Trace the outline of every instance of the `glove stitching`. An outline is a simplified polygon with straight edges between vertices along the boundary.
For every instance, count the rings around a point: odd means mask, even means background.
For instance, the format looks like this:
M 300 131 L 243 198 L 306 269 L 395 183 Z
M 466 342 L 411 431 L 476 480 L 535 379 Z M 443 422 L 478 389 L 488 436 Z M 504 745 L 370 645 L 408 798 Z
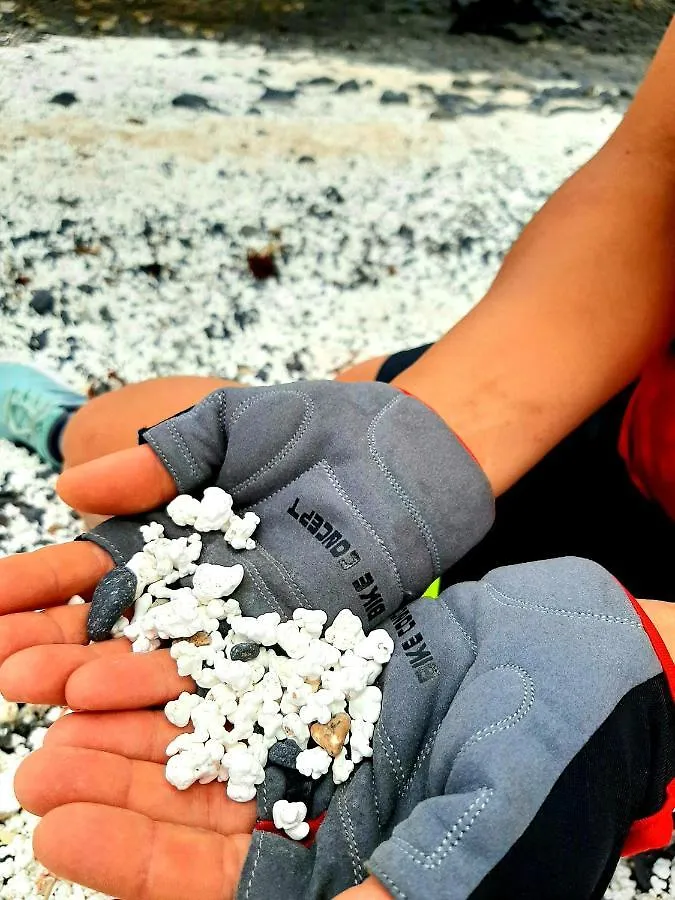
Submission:
M 433 748 L 437 736 L 442 726 L 443 722 L 441 720 L 423 746 L 411 771 L 399 795 L 400 799 L 403 799 L 409 790 L 418 772 Z
M 421 533 L 432 561 L 433 572 L 436 577 L 441 571 L 440 559 L 437 546 L 431 532 L 424 521 L 417 508 L 404 489 L 384 461 L 376 445 L 375 436 L 375 430 L 381 419 L 397 404 L 404 398 L 396 396 L 373 418 L 368 430 L 368 443 L 370 454 L 391 485 Z
M 255 472 L 232 487 L 230 493 L 240 492 L 266 473 L 277 466 L 291 451 L 304 435 L 314 414 L 315 408 L 313 400 L 307 395 L 298 391 L 277 391 L 275 395 L 285 393 L 300 397 L 305 404 L 305 411 L 302 421 L 293 435 L 279 452 L 269 461 Z M 264 398 L 258 396 L 243 402 L 235 412 L 230 423 L 230 428 L 251 406 L 262 402 Z
M 513 664 L 503 664 L 488 671 L 493 672 L 510 669 L 518 673 L 523 683 L 524 695 L 516 711 L 500 720 L 478 730 L 471 735 L 458 751 L 453 762 L 448 778 L 451 777 L 459 758 L 465 750 L 493 734 L 510 729 L 520 722 L 529 712 L 533 705 L 535 697 L 534 682 L 529 673 L 523 667 Z
M 122 562 L 117 564 L 123 566 L 128 560 L 125 559 L 125 554 L 111 541 L 98 532 L 92 532 L 93 538 L 86 534 L 83 537 L 93 543 L 101 543 L 111 554 L 113 558 L 113 561 L 122 560 Z
M 256 870 L 260 857 L 263 838 L 262 833 L 258 841 L 258 846 L 251 873 L 247 886 L 245 896 L 245 900 L 248 900 L 250 894 L 250 890 L 253 882 Z
M 391 739 L 386 731 L 381 718 L 376 733 L 380 741 L 384 753 L 391 767 L 397 786 L 400 790 L 402 780 L 406 777 L 399 758 L 393 745 Z M 384 743 L 385 737 L 398 766 L 398 770 L 391 758 Z
M 363 867 L 358 854 L 358 849 L 355 839 L 352 820 L 344 804 L 345 794 L 343 793 L 338 799 L 338 809 L 350 856 L 354 876 L 353 885 L 359 884 L 363 879 Z M 344 821 L 346 816 L 348 824 Z
M 170 473 L 180 492 L 184 490 L 182 480 L 155 439 L 154 435 L 150 432 L 146 432 L 145 437 L 146 442 L 150 445 L 160 458 Z
M 397 843 L 401 851 L 417 864 L 427 869 L 436 869 L 449 853 L 453 849 L 461 842 L 481 813 L 486 807 L 494 794 L 494 790 L 484 786 L 479 789 L 480 793 L 457 820 L 434 851 L 429 854 L 424 853 L 405 840 L 393 834 L 391 840 Z M 475 809 L 467 823 L 463 825 L 463 820 Z
M 373 790 L 374 801 L 376 817 L 377 824 L 380 831 L 382 826 L 378 792 L 377 786 L 372 765 L 371 765 L 370 769 L 370 773 Z
M 441 605 L 445 613 L 456 626 L 471 648 L 475 656 L 478 650 L 478 645 L 459 621 L 447 602 L 443 599 L 441 594 Z
M 392 555 L 384 542 L 376 532 L 372 525 L 367 521 L 355 503 L 349 496 L 340 483 L 332 468 L 325 459 L 318 462 L 323 467 L 334 486 L 337 492 L 353 511 L 361 523 L 377 542 L 388 559 L 393 570 L 397 584 L 402 594 L 404 593 L 403 586 L 398 569 Z
M 169 420 L 166 424 L 170 433 L 174 438 L 177 448 L 187 463 L 194 477 L 199 479 L 199 471 L 197 467 L 197 463 L 182 435 L 181 435 L 173 422 Z
M 407 895 L 401 891 L 395 883 L 390 877 L 385 874 L 381 872 L 377 872 L 376 875 L 377 878 L 383 881 L 388 885 L 396 892 L 396 896 L 402 900 L 407 900 Z
M 259 544 L 258 549 L 268 562 L 277 568 L 282 578 L 287 584 L 294 599 L 300 607 L 311 609 L 315 608 L 309 602 L 295 580 L 292 577 L 288 571 L 281 563 Z
M 271 608 L 279 613 L 283 618 L 285 614 L 283 608 L 279 605 L 267 586 L 264 581 L 257 568 L 252 561 L 247 559 L 245 568 L 252 579 L 262 594 L 266 595 L 266 601 Z
M 598 620 L 609 624 L 624 625 L 634 628 L 641 628 L 641 623 L 630 619 L 587 611 L 578 611 L 532 603 L 512 597 L 501 591 L 488 582 L 484 581 L 485 590 L 492 595 L 494 600 L 504 606 L 514 606 L 529 610 L 535 610 L 555 615 L 573 618 L 584 618 Z

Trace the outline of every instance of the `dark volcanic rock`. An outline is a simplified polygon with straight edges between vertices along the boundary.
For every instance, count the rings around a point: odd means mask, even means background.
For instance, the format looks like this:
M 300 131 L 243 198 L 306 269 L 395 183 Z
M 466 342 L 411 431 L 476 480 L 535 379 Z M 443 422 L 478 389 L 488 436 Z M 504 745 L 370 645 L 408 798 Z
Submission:
M 279 765 L 285 768 L 295 769 L 297 757 L 302 750 L 295 742 L 290 739 L 286 739 L 273 745 L 269 752 L 268 762 L 274 764 Z
M 113 627 L 125 610 L 134 605 L 137 582 L 135 574 L 125 566 L 117 566 L 100 581 L 94 592 L 87 622 L 87 629 L 90 640 L 95 641 L 108 640 Z
M 405 92 L 398 92 L 391 90 L 385 90 L 380 97 L 380 103 L 384 105 L 397 104 L 409 104 L 409 95 Z
M 33 295 L 29 305 L 34 311 L 40 315 L 45 315 L 53 312 L 54 306 L 54 298 L 52 293 L 47 290 L 36 290 Z
M 355 79 L 351 79 L 340 84 L 336 89 L 335 93 L 341 94 L 353 92 L 357 92 L 361 89 L 359 84 Z
M 67 108 L 78 102 L 78 97 L 72 92 L 60 92 L 53 96 L 52 97 L 49 102 L 52 104 L 59 105 Z
M 244 643 L 235 644 L 230 651 L 230 660 L 237 661 L 247 662 L 257 658 L 261 650 L 261 646 L 254 642 L 242 642 Z
M 172 101 L 172 106 L 179 108 L 188 109 L 196 111 L 213 110 L 215 109 L 207 98 L 200 95 L 188 93 L 177 95 Z
M 290 102 L 296 98 L 298 93 L 297 89 L 288 89 L 288 90 L 266 87 L 264 92 L 260 99 L 260 102 L 285 103 Z

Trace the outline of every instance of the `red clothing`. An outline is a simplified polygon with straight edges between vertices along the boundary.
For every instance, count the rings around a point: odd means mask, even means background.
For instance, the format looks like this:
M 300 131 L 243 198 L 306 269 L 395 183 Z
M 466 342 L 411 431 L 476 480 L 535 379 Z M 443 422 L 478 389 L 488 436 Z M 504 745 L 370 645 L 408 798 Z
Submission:
M 675 354 L 671 353 L 652 362 L 645 370 L 628 405 L 621 430 L 619 449 L 634 483 L 645 496 L 658 502 L 670 517 L 675 521 Z

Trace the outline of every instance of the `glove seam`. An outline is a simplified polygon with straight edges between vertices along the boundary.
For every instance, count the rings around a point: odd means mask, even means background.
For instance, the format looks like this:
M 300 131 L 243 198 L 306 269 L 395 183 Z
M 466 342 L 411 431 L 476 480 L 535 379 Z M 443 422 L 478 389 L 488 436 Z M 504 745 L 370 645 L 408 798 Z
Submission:
M 187 444 L 173 422 L 170 419 L 166 424 L 170 434 L 173 436 L 176 447 L 183 457 L 194 477 L 199 479 L 199 474 L 198 465 Z
M 280 394 L 288 394 L 299 397 L 305 404 L 305 411 L 301 422 L 295 432 L 280 451 L 268 462 L 246 478 L 240 481 L 231 488 L 231 493 L 240 492 L 279 464 L 285 458 L 304 435 L 314 414 L 315 406 L 312 398 L 302 391 L 276 391 L 272 395 L 276 397 Z M 230 422 L 230 428 L 248 410 L 253 406 L 262 402 L 269 394 L 263 397 L 259 395 L 248 399 L 240 404 L 235 411 Z
M 258 833 L 261 835 L 259 839 L 256 853 L 250 877 L 246 888 L 246 892 L 244 896 L 244 900 L 248 900 L 258 864 L 260 858 L 263 838 L 263 833 Z
M 377 735 L 380 740 L 384 754 L 388 761 L 392 770 L 397 786 L 400 792 L 402 783 L 405 779 L 405 772 L 391 739 L 382 723 L 381 718 L 377 728 Z M 384 738 L 386 738 L 390 749 L 395 759 L 398 766 L 398 772 L 391 758 L 384 743 Z
M 283 618 L 286 613 L 282 606 L 278 602 L 269 589 L 255 564 L 249 559 L 247 559 L 245 569 L 254 582 L 268 604 Z
M 391 840 L 397 844 L 402 852 L 411 859 L 414 863 L 427 869 L 435 869 L 443 862 L 449 853 L 453 849 L 461 842 L 492 798 L 494 790 L 483 785 L 479 790 L 479 795 L 472 802 L 446 833 L 439 845 L 429 854 L 424 853 L 402 838 L 393 834 Z M 477 806 L 466 825 L 459 826 L 467 816 Z M 451 839 L 456 834 L 455 839 Z
M 460 622 L 443 597 L 443 592 L 439 597 L 443 610 L 447 616 L 454 623 L 461 634 L 469 645 L 475 657 L 478 651 L 478 646 L 469 633 Z
M 410 773 L 406 779 L 405 783 L 399 795 L 402 800 L 409 790 L 419 770 L 428 757 L 434 745 L 438 734 L 443 724 L 443 719 L 436 727 L 424 744 L 418 755 L 415 763 Z
M 159 457 L 171 475 L 179 491 L 183 492 L 185 490 L 183 482 L 176 470 L 158 443 L 154 435 L 150 432 L 146 432 L 144 438 L 147 444 L 149 444 L 154 451 Z M 172 435 L 172 444 L 175 440 Z
M 397 897 L 401 900 L 408 900 L 407 896 L 396 884 L 391 877 L 386 874 L 378 871 L 374 872 L 375 876 L 389 886 L 394 890 Z
M 310 609 L 315 609 L 316 607 L 312 606 L 305 596 L 302 590 L 283 564 L 278 560 L 262 546 L 258 543 L 258 550 L 271 564 L 277 568 L 287 586 L 300 607 Z
M 486 591 L 491 594 L 494 600 L 504 606 L 515 606 L 527 610 L 534 610 L 564 617 L 597 620 L 607 624 L 621 625 L 636 628 L 642 628 L 640 621 L 587 611 L 567 610 L 560 607 L 554 607 L 533 603 L 513 597 L 501 591 L 489 582 L 482 581 Z
M 338 807 L 340 818 L 352 865 L 352 869 L 354 876 L 353 884 L 357 886 L 363 879 L 363 866 L 359 856 L 351 817 L 344 806 L 345 794 L 343 793 L 338 799 Z M 349 824 L 349 828 L 345 820 L 345 815 Z
M 111 541 L 98 532 L 92 532 L 81 535 L 81 539 L 87 540 L 93 543 L 99 543 L 113 556 L 113 561 L 117 562 L 119 559 L 118 566 L 124 566 L 128 560 L 119 548 Z
M 372 421 L 368 429 L 368 442 L 370 454 L 393 488 L 395 492 L 415 523 L 423 538 L 432 561 L 432 569 L 434 577 L 437 577 L 441 570 L 440 559 L 437 546 L 432 534 L 428 528 L 417 508 L 404 489 L 384 461 L 376 445 L 375 430 L 380 421 L 399 403 L 403 400 L 403 396 L 395 396 L 386 406 L 381 409 Z
M 523 668 L 515 664 L 505 664 L 490 669 L 485 675 L 507 669 L 516 671 L 522 680 L 525 693 L 516 711 L 510 715 L 496 722 L 475 731 L 465 742 L 457 752 L 448 776 L 448 780 L 452 775 L 460 756 L 473 745 L 497 733 L 509 730 L 523 720 L 533 706 L 535 698 L 534 682 L 530 674 Z

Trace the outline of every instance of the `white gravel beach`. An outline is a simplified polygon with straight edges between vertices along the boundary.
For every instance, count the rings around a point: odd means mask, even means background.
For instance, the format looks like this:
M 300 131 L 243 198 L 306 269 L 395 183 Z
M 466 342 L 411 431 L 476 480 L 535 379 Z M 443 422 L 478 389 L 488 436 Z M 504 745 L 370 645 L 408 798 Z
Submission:
M 435 340 L 481 297 L 507 249 L 531 215 L 559 184 L 600 146 L 618 121 L 628 99 L 610 80 L 582 82 L 562 70 L 536 81 L 511 68 L 497 72 L 480 59 L 457 70 L 386 63 L 328 51 L 264 47 L 260 44 L 108 37 L 97 39 L 49 37 L 34 43 L 11 42 L 0 49 L 0 358 L 36 362 L 83 394 L 109 380 L 133 381 L 168 374 L 219 374 L 253 384 L 328 377 L 355 360 Z M 97 895 L 51 879 L 30 857 L 30 835 L 36 819 L 19 810 L 9 784 L 19 758 L 40 743 L 54 711 L 0 704 L 0 900 L 69 900 Z M 0 441 L 0 556 L 73 538 L 81 527 L 75 517 L 54 497 L 54 476 L 30 453 Z M 641 893 L 626 866 L 620 867 L 608 898 L 675 897 L 670 859 L 649 866 L 650 893 Z M 279 278 L 253 279 L 246 256 L 273 243 Z

